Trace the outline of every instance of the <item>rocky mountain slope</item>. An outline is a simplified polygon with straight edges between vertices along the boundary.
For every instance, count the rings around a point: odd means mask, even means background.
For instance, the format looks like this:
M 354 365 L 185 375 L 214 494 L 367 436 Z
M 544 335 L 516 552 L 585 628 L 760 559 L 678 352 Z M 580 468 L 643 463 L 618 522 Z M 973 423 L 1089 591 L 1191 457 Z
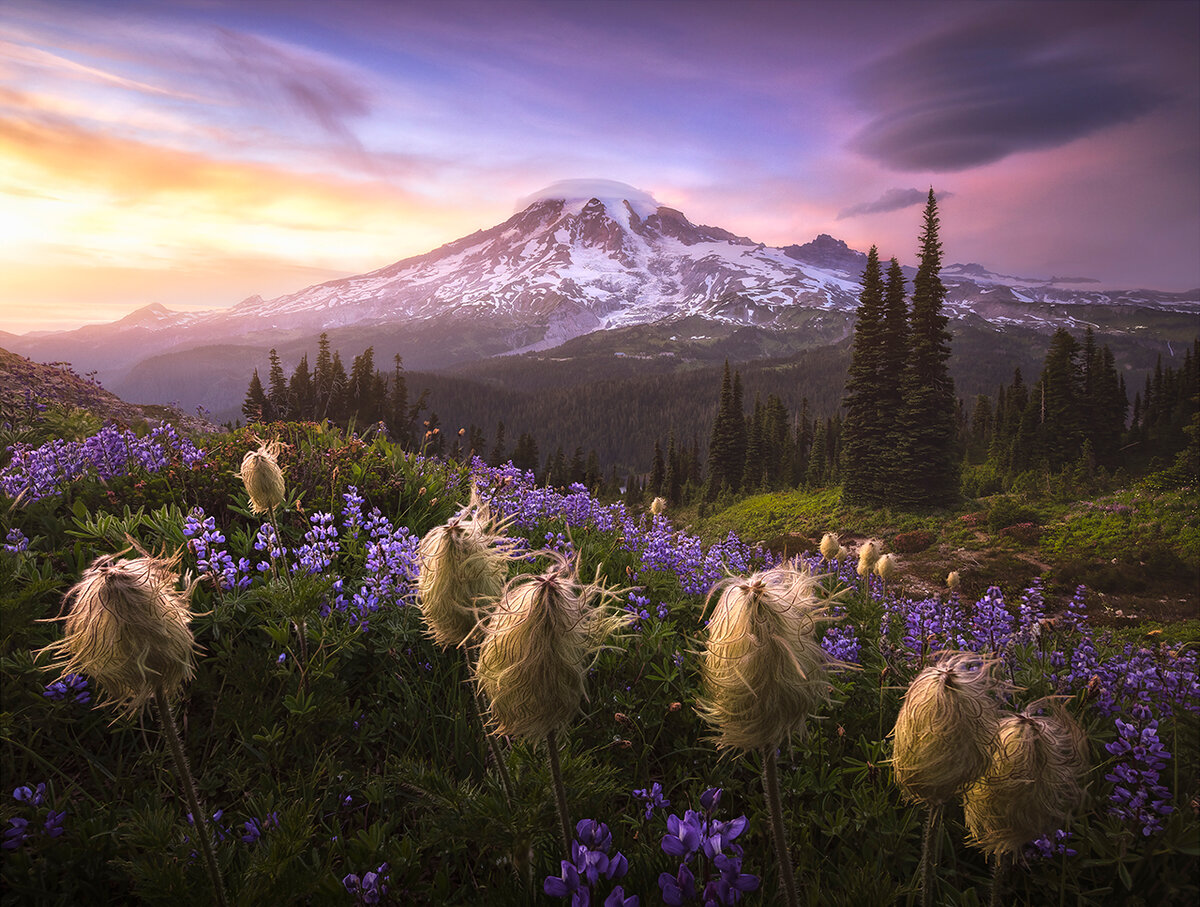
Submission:
M 700 225 L 633 187 L 601 181 L 566 181 L 536 194 L 505 222 L 367 274 L 331 281 L 271 300 L 252 297 L 229 309 L 180 314 L 158 305 L 147 306 L 114 323 L 58 333 L 0 336 L 0 343 L 33 358 L 69 360 L 80 370 L 98 370 L 106 384 L 139 399 L 175 399 L 228 412 L 231 394 L 243 392 L 250 368 L 265 365 L 266 350 L 277 347 L 288 366 L 326 330 L 345 357 L 373 344 L 379 363 L 399 352 L 410 369 L 446 370 L 500 355 L 552 349 L 578 338 L 599 338 L 590 346 L 652 333 L 657 350 L 687 356 L 690 345 L 720 346 L 738 335 L 738 355 L 775 354 L 838 342 L 850 332 L 865 255 L 827 234 L 801 246 L 770 247 L 720 228 Z M 1200 308 L 1200 292 L 1105 291 L 1077 279 L 1013 277 L 995 274 L 978 264 L 950 265 L 943 272 L 951 318 L 1003 331 L 1015 327 L 1048 334 L 1059 326 L 1152 337 L 1166 325 L 1171 336 L 1187 334 Z

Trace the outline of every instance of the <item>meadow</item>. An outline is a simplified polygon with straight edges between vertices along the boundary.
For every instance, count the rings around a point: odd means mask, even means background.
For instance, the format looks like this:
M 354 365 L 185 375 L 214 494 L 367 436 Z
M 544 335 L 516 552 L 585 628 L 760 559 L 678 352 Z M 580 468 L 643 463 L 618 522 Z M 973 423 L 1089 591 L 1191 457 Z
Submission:
M 168 426 L 140 434 L 110 426 L 82 440 L 18 444 L 0 476 L 6 506 L 0 516 L 0 904 L 211 903 L 205 852 L 211 850 L 231 904 L 780 904 L 781 877 L 761 782 L 765 757 L 720 749 L 698 706 L 706 696 L 701 674 L 715 583 L 777 566 L 779 555 L 732 532 L 706 541 L 659 515 L 599 501 L 584 487 L 543 488 L 518 469 L 424 458 L 371 431 L 356 435 L 306 422 L 257 427 L 280 444 L 287 496 L 270 517 L 254 513 L 237 469 L 258 441 L 247 429 L 189 440 Z M 978 653 L 999 666 L 1009 711 L 1056 696 L 1087 734 L 1086 798 L 1073 816 L 1024 847 L 1004 883 L 1003 903 L 1190 905 L 1200 894 L 1200 694 L 1196 647 L 1178 627 L 1098 627 L 1088 588 L 1053 594 L 1036 578 L 1024 588 L 908 595 L 902 582 L 857 574 L 854 555 L 825 558 L 812 549 L 800 555 L 831 615 L 815 631 L 829 661 L 832 698 L 773 753 L 798 902 L 811 905 L 986 904 L 994 866 L 969 840 L 960 804 L 948 803 L 925 890 L 919 885 L 925 808 L 904 796 L 891 767 L 892 730 L 909 684 L 945 650 Z M 488 734 L 487 704 L 473 695 L 474 647 L 437 646 L 417 602 L 420 540 L 470 505 L 473 489 L 512 542 L 511 576 L 539 574 L 557 551 L 609 590 L 620 627 L 589 663 L 581 708 L 556 735 L 573 845 L 565 843 L 546 743 Z M 96 559 L 135 544 L 150 553 L 180 554 L 199 654 L 175 710 L 208 826 L 199 833 L 178 784 L 169 740 L 153 708 L 125 716 L 101 704 L 105 692 L 88 675 L 60 675 L 43 649 L 62 637 L 62 597 Z M 1122 510 L 1080 513 L 1075 532 L 1108 533 Z M 788 528 L 771 512 L 745 538 Z M 1066 529 L 1051 542 L 1071 545 Z

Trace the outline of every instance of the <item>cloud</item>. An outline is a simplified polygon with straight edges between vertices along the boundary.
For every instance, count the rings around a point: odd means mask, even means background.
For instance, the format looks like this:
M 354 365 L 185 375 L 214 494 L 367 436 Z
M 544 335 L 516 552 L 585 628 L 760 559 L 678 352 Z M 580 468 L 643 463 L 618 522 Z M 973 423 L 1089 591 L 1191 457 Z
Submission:
M 902 49 L 858 71 L 851 86 L 873 118 L 851 140 L 851 148 L 894 169 L 910 171 L 956 171 L 994 162 L 1020 151 L 1055 147 L 1149 112 L 1167 99 L 1167 91 L 1122 62 L 1120 49 L 1103 28 L 1090 20 L 1086 26 L 1054 17 L 1016 18 L 1008 8 L 1003 15 L 970 21 Z
M 928 197 L 928 190 L 889 188 L 875 201 L 859 203 L 846 208 L 839 212 L 836 219 L 841 220 L 862 215 L 889 212 L 924 204 Z M 939 200 L 951 197 L 953 193 L 946 191 L 941 191 L 936 193 Z
M 249 90 L 264 104 L 290 107 L 332 135 L 358 147 L 358 141 L 347 122 L 351 119 L 368 115 L 373 110 L 368 90 L 350 76 L 319 60 L 251 35 L 225 28 L 218 28 L 218 41 L 232 65 L 230 75 L 235 76 L 237 90 Z

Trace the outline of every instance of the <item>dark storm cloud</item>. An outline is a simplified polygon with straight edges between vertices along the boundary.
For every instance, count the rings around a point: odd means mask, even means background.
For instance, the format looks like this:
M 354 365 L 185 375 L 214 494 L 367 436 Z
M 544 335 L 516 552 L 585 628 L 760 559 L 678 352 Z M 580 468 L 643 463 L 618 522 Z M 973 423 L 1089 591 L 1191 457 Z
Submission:
M 843 209 L 837 216 L 838 220 L 869 214 L 889 212 L 924 204 L 928 197 L 928 190 L 893 188 L 886 190 L 877 200 L 859 203 Z M 941 200 L 951 197 L 953 193 L 939 190 L 936 197 Z
M 1039 17 L 1036 3 L 1027 17 L 1002 19 L 996 16 L 952 28 L 881 59 L 856 73 L 851 87 L 874 118 L 852 139 L 852 148 L 897 170 L 955 171 L 993 162 L 1019 151 L 1055 147 L 1150 111 L 1166 98 L 1165 92 L 1121 62 L 1120 48 L 1106 22 L 1067 20 Z

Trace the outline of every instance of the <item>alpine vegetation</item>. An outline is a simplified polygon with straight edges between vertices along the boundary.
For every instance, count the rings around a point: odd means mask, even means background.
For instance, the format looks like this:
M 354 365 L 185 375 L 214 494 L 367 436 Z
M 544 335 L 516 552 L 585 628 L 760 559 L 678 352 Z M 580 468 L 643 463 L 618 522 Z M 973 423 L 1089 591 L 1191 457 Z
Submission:
M 895 723 L 892 765 L 895 776 L 906 798 L 920 801 L 928 807 L 920 868 L 920 881 L 923 905 L 933 904 L 933 868 L 937 861 L 935 850 L 944 804 L 977 780 L 988 767 L 1000 722 L 1000 695 L 1006 687 L 995 675 L 997 663 L 970 652 L 943 653 L 937 663 L 921 671 L 909 686 Z
M 486 506 L 469 506 L 447 522 L 426 534 L 419 544 L 420 572 L 418 582 L 418 603 L 428 625 L 431 637 L 438 646 L 444 648 L 460 646 L 467 640 L 480 622 L 482 612 L 498 599 L 504 587 L 510 555 L 503 534 L 494 532 Z
M 285 494 L 285 483 L 282 471 L 278 463 L 278 455 L 282 446 L 276 441 L 262 441 L 257 449 L 246 453 L 242 461 L 239 473 L 248 494 L 253 512 L 257 514 L 271 513 L 283 503 Z
M 826 671 L 832 660 L 816 639 L 817 623 L 827 617 L 825 607 L 816 594 L 817 583 L 812 574 L 789 565 L 720 583 L 711 594 L 719 596 L 710 620 L 702 673 L 706 694 L 697 711 L 718 729 L 717 746 L 762 753 L 764 792 L 770 813 L 781 887 L 789 907 L 799 904 L 784 823 L 777 776 L 776 750 L 794 731 L 803 735 L 807 719 L 831 693 Z
M 96 559 L 66 596 L 65 636 L 42 651 L 57 656 L 51 667 L 61 669 L 63 676 L 85 674 L 96 680 L 106 695 L 101 704 L 111 704 L 122 714 L 131 716 L 141 711 L 160 691 L 170 701 L 176 700 L 183 685 L 193 677 L 195 642 L 189 625 L 191 586 L 178 590 L 177 560 L 147 556 L 122 560 L 110 555 Z
M 618 593 L 597 583 L 580 583 L 577 563 L 556 552 L 545 552 L 551 564 L 542 574 L 518 577 L 509 583 L 484 627 L 476 669 L 476 679 L 489 704 L 493 734 L 513 736 L 535 741 L 545 738 L 562 828 L 564 847 L 571 848 L 571 828 L 558 758 L 556 733 L 575 716 L 584 697 L 587 671 L 605 640 L 621 625 L 623 618 L 605 606 Z
M 86 674 L 97 681 L 107 696 L 102 704 L 112 704 L 122 716 L 133 717 L 154 699 L 174 761 L 182 791 L 199 831 L 200 842 L 216 902 L 223 905 L 228 902 L 181 737 L 170 708 L 186 682 L 194 676 L 195 639 L 190 628 L 190 600 L 195 583 L 178 590 L 179 576 L 175 569 L 179 557 L 168 559 L 143 554 L 139 557 L 120 561 L 115 555 L 97 558 L 66 596 L 71 608 L 65 619 L 65 637 L 42 650 L 59 656 L 50 667 L 61 669 L 64 677 Z
M 1005 860 L 1010 864 L 1026 845 L 1061 828 L 1083 801 L 1084 792 L 1081 782 L 1088 765 L 1086 734 L 1058 699 L 1037 700 L 1020 713 L 1001 718 L 987 771 L 962 795 L 970 843 L 996 858 L 992 902 L 998 904 Z

